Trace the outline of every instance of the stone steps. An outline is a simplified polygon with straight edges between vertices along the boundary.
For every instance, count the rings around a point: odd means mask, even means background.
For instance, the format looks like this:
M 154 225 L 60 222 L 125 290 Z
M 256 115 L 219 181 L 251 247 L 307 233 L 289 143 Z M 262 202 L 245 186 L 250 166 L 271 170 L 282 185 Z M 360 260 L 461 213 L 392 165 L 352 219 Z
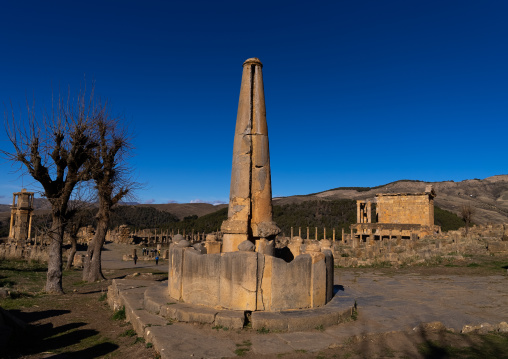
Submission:
M 277 312 L 252 312 L 248 321 L 248 329 L 242 329 L 246 323 L 245 313 L 241 311 L 223 310 L 178 302 L 168 295 L 167 282 L 159 282 L 123 279 L 114 279 L 108 291 L 108 302 L 115 311 L 125 307 L 126 318 L 133 326 L 138 335 L 144 337 L 147 342 L 151 342 L 163 358 L 176 358 L 193 356 L 207 358 L 234 357 L 238 347 L 234 340 L 229 338 L 226 331 L 235 330 L 243 336 L 247 336 L 253 351 L 261 354 L 289 352 L 299 349 L 303 345 L 312 351 L 317 344 L 318 350 L 326 348 L 337 339 L 325 333 L 316 332 L 316 328 L 322 330 L 350 320 L 355 301 L 351 296 L 337 294 L 325 307 L 309 310 L 297 310 Z M 313 337 L 311 341 L 302 341 L 304 337 Z M 268 335 L 258 335 L 265 332 L 275 333 Z M 315 336 L 321 338 L 316 342 Z M 211 328 L 217 328 L 221 330 L 211 330 Z M 264 345 L 260 339 L 266 340 Z

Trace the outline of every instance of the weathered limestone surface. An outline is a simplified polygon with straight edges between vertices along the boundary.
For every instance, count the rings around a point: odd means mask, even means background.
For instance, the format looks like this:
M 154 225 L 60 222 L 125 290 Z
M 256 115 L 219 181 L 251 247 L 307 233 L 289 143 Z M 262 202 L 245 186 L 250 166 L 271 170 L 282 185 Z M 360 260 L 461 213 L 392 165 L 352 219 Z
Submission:
M 203 255 L 196 251 L 190 248 L 185 251 L 185 259 L 183 263 L 182 284 L 182 298 L 184 302 L 210 306 L 212 307 L 218 305 L 219 301 L 219 282 L 215 279 L 220 275 L 221 258 L 220 254 Z
M 321 307 L 333 296 L 333 256 L 331 251 L 316 251 L 298 256 L 289 263 L 280 258 L 252 251 L 241 251 L 218 254 L 202 254 L 191 247 L 183 248 L 172 246 L 169 257 L 169 266 L 168 295 L 176 301 L 232 310 L 251 311 L 261 310 L 274 311 Z M 308 249 L 316 248 L 308 245 Z
M 406 194 L 380 194 L 376 195 L 377 201 L 377 206 L 378 222 L 381 223 L 419 224 L 423 226 L 434 226 L 434 196 L 430 193 L 410 193 Z
M 272 220 L 272 202 L 270 164 L 268 136 L 261 62 L 255 57 L 244 62 L 233 150 L 233 157 L 228 218 L 221 226 L 224 233 L 222 252 L 228 252 L 237 251 L 240 243 L 246 240 L 255 241 L 260 238 L 272 239 L 281 231 Z
M 181 300 L 182 296 L 182 282 L 183 270 L 184 248 L 178 248 L 174 246 L 170 250 L 170 254 L 168 259 L 169 263 L 169 268 L 168 272 L 169 284 L 168 283 L 169 291 L 169 295 L 177 300 Z
M 220 305 L 226 308 L 234 310 L 256 310 L 257 284 L 257 259 L 258 253 L 252 252 L 233 252 L 221 257 L 220 275 L 219 279 L 220 283 L 220 297 L 219 301 Z
M 311 283 L 312 263 L 312 259 L 310 255 L 302 255 L 295 258 L 292 262 L 288 263 L 279 258 L 267 256 L 265 262 L 265 267 L 263 273 L 263 284 L 268 283 L 262 286 L 264 303 L 267 310 L 279 310 L 310 307 L 312 302 Z

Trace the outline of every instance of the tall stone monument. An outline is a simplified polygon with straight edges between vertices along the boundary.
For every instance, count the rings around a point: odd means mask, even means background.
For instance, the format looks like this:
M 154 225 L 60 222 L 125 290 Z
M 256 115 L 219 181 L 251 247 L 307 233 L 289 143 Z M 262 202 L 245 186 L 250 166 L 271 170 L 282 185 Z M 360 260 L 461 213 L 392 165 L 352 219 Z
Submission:
M 269 254 L 273 254 L 273 240 L 280 230 L 272 220 L 272 198 L 269 148 L 262 71 L 262 64 L 258 58 L 250 58 L 244 62 L 233 149 L 233 158 L 228 216 L 227 220 L 223 222 L 221 229 L 224 234 L 222 252 L 237 252 L 239 244 L 247 240 L 255 244 L 258 252 Z
M 323 248 L 317 243 L 309 243 L 303 248 L 302 240 L 293 242 L 292 248 L 282 248 L 274 254 L 274 238 L 281 231 L 272 220 L 272 206 L 269 151 L 261 63 L 256 57 L 244 62 L 233 150 L 233 161 L 228 219 L 222 223 L 223 239 L 222 248 L 215 235 L 207 236 L 206 243 L 199 248 L 184 240 L 176 241 L 176 235 L 170 246 L 168 260 L 168 295 L 175 300 L 185 303 L 232 311 L 263 312 L 323 307 L 333 296 L 333 252 L 328 248 Z M 292 258 L 281 258 L 276 255 L 292 252 Z

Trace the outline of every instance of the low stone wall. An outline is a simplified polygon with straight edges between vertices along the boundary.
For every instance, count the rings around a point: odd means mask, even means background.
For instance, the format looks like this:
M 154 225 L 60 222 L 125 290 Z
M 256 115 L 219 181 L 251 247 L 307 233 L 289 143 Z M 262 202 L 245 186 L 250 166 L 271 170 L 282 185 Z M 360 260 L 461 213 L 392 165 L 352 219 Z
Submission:
M 169 295 L 176 300 L 188 303 L 235 310 L 252 311 L 276 311 L 290 309 L 315 308 L 325 305 L 333 296 L 333 256 L 331 252 L 298 255 L 293 261 L 287 263 L 282 259 L 256 252 L 235 252 L 212 254 L 203 254 L 193 248 L 180 248 L 172 245 L 169 254 L 169 279 L 168 287 Z
M 381 265 L 408 266 L 426 263 L 439 264 L 443 261 L 450 260 L 463 259 L 465 255 L 472 255 L 476 254 L 485 255 L 508 254 L 508 241 L 503 241 L 499 238 L 483 238 L 471 235 L 467 237 L 462 236 L 458 233 L 450 233 L 446 235 L 427 237 L 417 240 L 412 240 L 396 238 L 371 241 L 354 242 L 347 240 L 343 242 L 339 241 L 335 243 L 334 248 L 335 265 L 342 267 L 352 267 Z
M 43 262 L 48 262 L 48 254 L 47 247 L 38 245 L 36 246 L 23 246 L 7 243 L 3 243 L 5 244 L 0 244 L 0 259 L 12 259 L 33 260 Z

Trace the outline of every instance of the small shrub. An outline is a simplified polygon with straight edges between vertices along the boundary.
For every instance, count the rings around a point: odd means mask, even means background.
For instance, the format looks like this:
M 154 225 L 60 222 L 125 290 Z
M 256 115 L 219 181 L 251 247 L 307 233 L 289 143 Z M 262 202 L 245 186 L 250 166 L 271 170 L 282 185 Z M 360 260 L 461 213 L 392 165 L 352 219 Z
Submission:
M 125 306 L 123 306 L 122 309 L 115 311 L 112 317 L 113 320 L 125 320 L 126 318 L 125 310 Z
M 250 349 L 251 348 L 238 348 L 235 350 L 235 354 L 238 356 L 245 356 Z
M 132 337 L 136 335 L 136 333 L 133 329 L 129 329 L 127 330 L 120 335 L 122 337 Z
M 142 337 L 137 337 L 134 342 L 134 344 L 141 343 L 145 343 L 145 339 Z
M 101 302 L 106 300 L 107 298 L 107 293 L 103 293 L 103 295 L 102 293 L 98 300 L 101 301 Z
M 258 334 L 267 334 L 271 331 L 270 330 L 266 328 L 263 325 L 263 327 L 257 330 Z
M 323 325 L 319 325 L 314 328 L 319 331 L 324 331 L 324 326 Z
M 243 356 L 250 350 L 250 346 L 253 344 L 249 341 L 251 340 L 245 340 L 240 344 L 236 344 L 237 348 L 234 353 L 238 356 Z
M 146 348 L 152 348 L 153 346 L 154 345 L 150 342 L 146 343 L 145 347 L 146 345 Z

